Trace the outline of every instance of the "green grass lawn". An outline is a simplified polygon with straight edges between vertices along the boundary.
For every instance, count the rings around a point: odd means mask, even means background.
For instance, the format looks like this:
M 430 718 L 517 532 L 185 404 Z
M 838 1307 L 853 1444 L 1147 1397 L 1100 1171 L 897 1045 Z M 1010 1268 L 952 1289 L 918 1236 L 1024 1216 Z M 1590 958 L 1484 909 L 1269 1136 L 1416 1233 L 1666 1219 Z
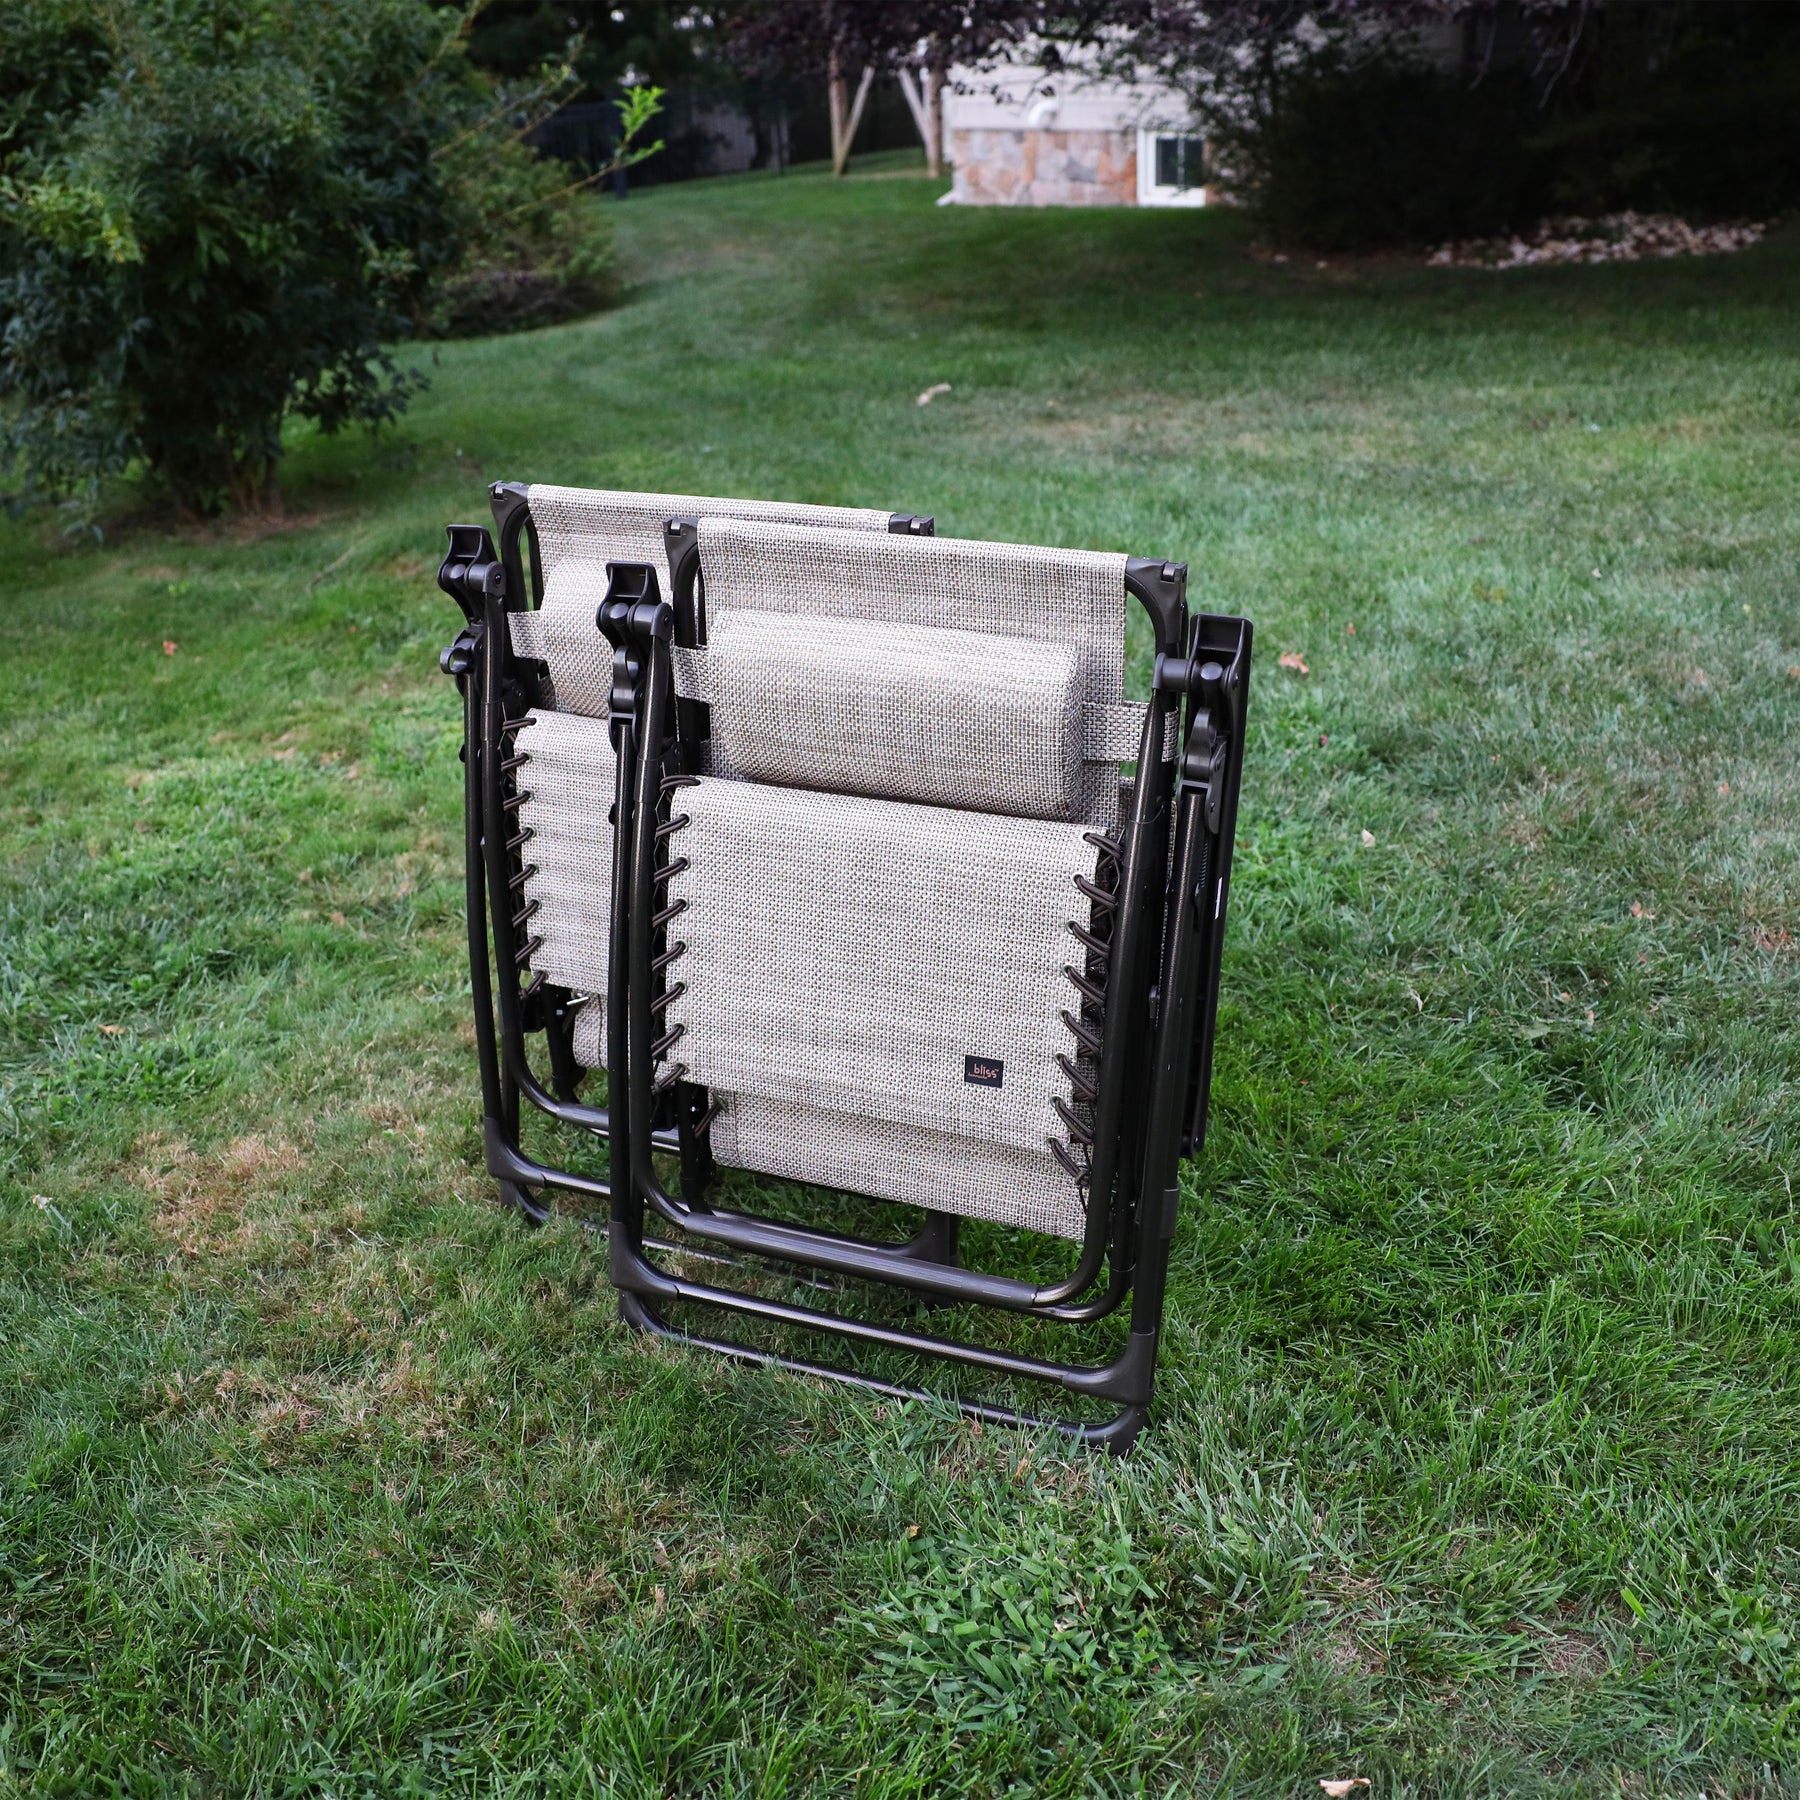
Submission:
M 1800 253 L 1791 237 L 1733 259 L 1506 273 L 1259 263 L 1224 214 L 938 211 L 926 181 L 884 174 L 710 183 L 640 194 L 614 214 L 635 287 L 614 314 L 539 335 L 423 350 L 434 386 L 393 435 L 292 441 L 283 525 L 177 533 L 140 521 L 71 547 L 41 517 L 0 526 L 12 580 L 0 627 L 0 1793 L 75 1795 L 1314 1795 L 1317 1777 L 1364 1775 L 1384 1794 L 1775 1794 L 1800 1783 L 1800 1215 L 1790 1186 L 1800 1114 L 1800 591 Z M 618 1326 L 596 1244 L 574 1220 L 532 1235 L 494 1209 L 481 1167 L 460 932 L 457 706 L 434 660 L 454 621 L 431 581 L 446 520 L 485 517 L 484 480 L 507 477 L 933 511 L 944 531 L 1185 557 L 1201 604 L 1254 617 L 1260 640 L 1209 1152 L 1187 1175 L 1156 1423 L 1126 1463 L 640 1342 Z

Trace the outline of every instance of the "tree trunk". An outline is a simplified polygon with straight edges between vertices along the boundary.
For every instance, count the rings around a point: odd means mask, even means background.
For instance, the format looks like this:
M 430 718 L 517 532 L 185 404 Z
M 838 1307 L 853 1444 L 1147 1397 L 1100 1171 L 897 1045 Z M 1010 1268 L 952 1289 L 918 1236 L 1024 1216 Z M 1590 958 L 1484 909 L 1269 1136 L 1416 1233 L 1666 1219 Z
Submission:
M 848 158 L 848 145 L 845 128 L 848 114 L 846 85 L 836 49 L 830 53 L 828 64 L 828 94 L 833 175 L 842 175 Z
M 898 78 L 924 147 L 928 173 L 933 178 L 939 177 L 941 166 L 941 125 L 939 115 L 943 78 L 940 71 L 928 68 L 921 73 L 906 65 L 900 65 Z
M 852 145 L 874 77 L 874 66 L 864 66 L 853 102 L 845 106 L 847 88 L 835 52 L 829 64 L 830 100 L 834 176 L 845 175 Z

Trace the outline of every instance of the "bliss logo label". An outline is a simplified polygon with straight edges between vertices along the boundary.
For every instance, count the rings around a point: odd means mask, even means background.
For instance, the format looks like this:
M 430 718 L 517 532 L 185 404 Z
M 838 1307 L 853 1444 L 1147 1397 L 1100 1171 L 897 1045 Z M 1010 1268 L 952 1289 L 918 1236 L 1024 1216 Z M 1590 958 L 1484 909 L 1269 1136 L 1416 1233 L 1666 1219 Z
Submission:
M 998 1088 L 1003 1085 L 1004 1063 L 995 1059 L 966 1054 L 964 1078 L 966 1083 Z

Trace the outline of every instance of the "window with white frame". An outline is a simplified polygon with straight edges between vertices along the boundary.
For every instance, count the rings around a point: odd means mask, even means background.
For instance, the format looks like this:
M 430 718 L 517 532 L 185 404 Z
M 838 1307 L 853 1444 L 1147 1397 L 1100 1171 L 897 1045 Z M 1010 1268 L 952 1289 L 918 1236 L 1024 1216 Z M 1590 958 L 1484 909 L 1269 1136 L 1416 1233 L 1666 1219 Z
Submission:
M 1206 141 L 1200 136 L 1147 128 L 1138 132 L 1138 200 L 1141 205 L 1197 206 L 1206 204 Z

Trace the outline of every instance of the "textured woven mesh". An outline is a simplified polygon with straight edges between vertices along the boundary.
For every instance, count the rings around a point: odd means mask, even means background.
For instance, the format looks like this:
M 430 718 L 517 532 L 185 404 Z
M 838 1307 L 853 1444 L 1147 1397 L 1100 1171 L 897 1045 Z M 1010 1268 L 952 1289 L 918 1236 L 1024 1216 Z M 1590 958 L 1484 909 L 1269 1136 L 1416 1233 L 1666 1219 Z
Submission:
M 1074 880 L 1094 872 L 1095 854 L 1078 826 L 717 780 L 704 780 L 678 797 L 691 823 L 674 836 L 673 851 L 690 866 L 669 879 L 668 896 L 687 905 L 670 931 L 688 946 L 670 972 L 686 989 L 667 1007 L 668 1022 L 686 1029 L 671 1055 L 706 1087 L 1041 1153 L 1062 1130 L 1051 1097 L 1068 1095 L 1068 1080 L 1055 1058 L 1074 1046 L 1059 1013 L 1076 999 L 1063 970 L 1078 952 L 1067 922 L 1085 911 Z M 790 1165 L 785 1172 L 881 1195 L 894 1184 L 882 1158 L 847 1163 L 836 1152 L 826 1161 Z M 1055 1231 L 999 1183 L 984 1202 L 988 1216 Z M 969 1080 L 971 1058 L 999 1074 L 998 1086 Z M 1065 1175 L 1067 1204 L 1080 1211 L 1073 1181 Z
M 573 1021 L 572 1048 L 576 1062 L 585 1069 L 596 1069 L 605 1067 L 605 993 L 596 993 L 576 1013 Z
M 933 1130 L 738 1093 L 725 1099 L 710 1132 L 714 1153 L 726 1165 L 1009 1224 L 1077 1240 L 1083 1236 L 1084 1214 L 1070 1177 L 1048 1150 L 1018 1149 Z
M 579 992 L 605 992 L 614 760 L 604 727 L 612 654 L 594 624 L 610 560 L 648 561 L 665 573 L 662 524 L 671 515 L 701 518 L 717 771 L 794 785 L 712 780 L 682 794 L 678 808 L 693 819 L 672 848 L 692 865 L 668 890 L 689 903 L 674 932 L 690 946 L 670 976 L 687 984 L 666 1015 L 685 1032 L 671 1053 L 723 1103 L 713 1147 L 723 1162 L 1079 1239 L 1082 1195 L 1047 1145 L 1066 1132 L 1050 1101 L 1069 1094 L 1056 1054 L 1074 1048 L 1060 1013 L 1075 1002 L 1063 965 L 1080 959 L 1066 922 L 1086 914 L 1073 879 L 1093 872 L 1094 853 L 1067 817 L 1108 824 L 1116 814 L 1117 759 L 1135 755 L 1139 709 L 1123 705 L 1124 557 L 888 534 L 886 513 L 537 487 L 530 495 L 547 585 L 543 610 L 511 618 L 515 650 L 549 663 L 556 707 L 523 735 L 521 824 L 531 826 L 533 969 Z M 803 790 L 874 785 L 868 768 L 886 762 L 885 788 L 942 801 L 940 808 Z M 602 1062 L 603 1006 L 598 998 L 575 1017 L 576 1056 L 589 1067 Z M 1005 665 L 979 670 L 947 645 L 1004 641 Z M 967 1081 L 967 1059 L 1004 1071 L 998 1088 Z
M 981 541 L 880 534 L 702 515 L 699 530 L 710 640 L 716 624 L 731 608 L 889 621 L 1080 646 L 1084 653 L 1085 701 L 1107 708 L 1122 703 L 1126 556 Z M 1117 770 L 1110 764 L 1091 764 L 1084 770 L 1081 817 L 1108 824 L 1116 817 Z
M 518 820 L 534 834 L 521 847 L 525 865 L 538 867 L 522 889 L 523 903 L 539 902 L 523 929 L 528 936 L 543 939 L 529 966 L 559 985 L 603 995 L 607 983 L 611 893 L 612 830 L 608 815 L 614 799 L 616 763 L 606 723 L 571 714 L 541 711 L 529 715 L 536 722 L 520 730 L 516 747 L 530 759 L 515 772 L 519 788 L 529 795 L 518 808 Z
M 545 579 L 544 601 L 539 611 L 513 614 L 510 619 L 514 653 L 547 662 L 556 708 L 602 718 L 607 713 L 611 674 L 611 649 L 595 626 L 595 613 L 607 590 L 607 561 L 650 562 L 660 573 L 666 596 L 669 586 L 663 531 L 666 519 L 710 514 L 885 534 L 891 514 L 879 511 L 678 495 L 579 489 L 536 484 L 529 489 L 529 503 Z
M 1081 646 L 866 620 L 806 618 L 733 607 L 713 619 L 706 656 L 714 756 L 749 780 L 1068 820 L 1081 802 L 1084 717 Z

